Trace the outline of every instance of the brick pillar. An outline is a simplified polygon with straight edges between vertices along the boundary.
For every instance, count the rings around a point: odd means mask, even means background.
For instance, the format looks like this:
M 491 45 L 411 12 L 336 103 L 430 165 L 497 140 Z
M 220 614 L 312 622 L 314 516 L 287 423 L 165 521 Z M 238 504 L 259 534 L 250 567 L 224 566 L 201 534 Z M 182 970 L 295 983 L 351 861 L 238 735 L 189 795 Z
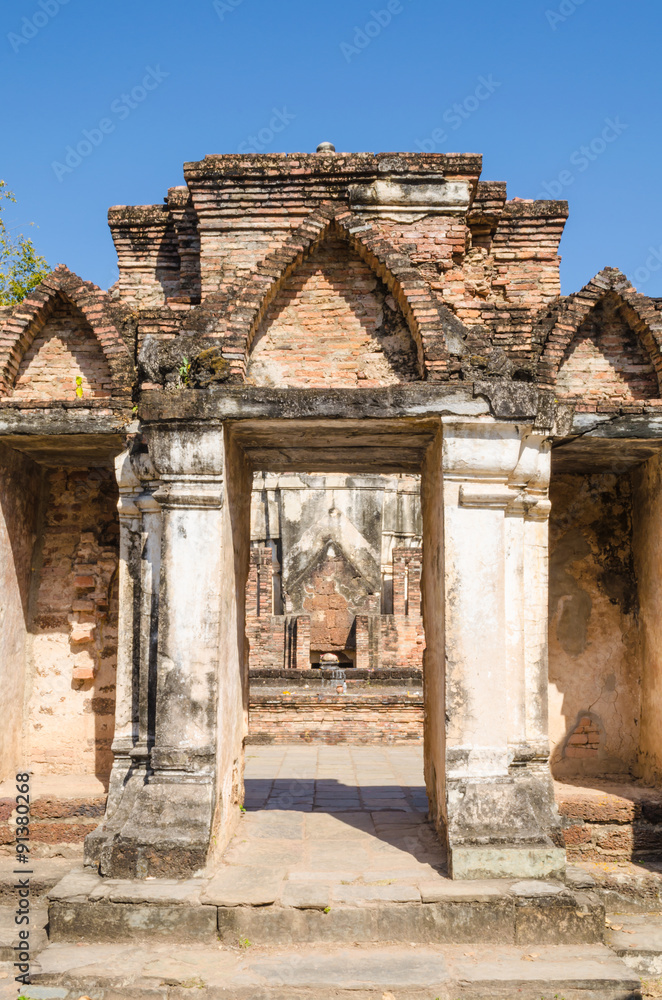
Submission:
M 118 586 L 118 645 L 115 729 L 112 747 L 114 757 L 105 815 L 101 825 L 85 839 L 85 864 L 99 866 L 103 874 L 112 863 L 113 845 L 128 817 L 144 785 L 149 768 L 149 747 L 154 733 L 153 686 L 156 651 L 156 617 L 158 613 L 158 588 L 160 553 L 160 508 L 139 478 L 143 470 L 135 468 L 129 452 L 125 450 L 115 461 L 115 471 L 120 493 L 118 504 L 120 532 Z
M 247 615 L 255 617 L 270 617 L 273 613 L 273 561 L 272 550 L 270 546 L 256 546 L 251 548 L 249 573 L 247 591 Z
M 421 609 L 422 548 L 394 548 L 393 553 L 393 615 L 405 615 L 420 616 Z
M 299 669 L 311 669 L 310 652 L 311 626 L 311 620 L 309 615 L 299 615 L 296 619 L 296 639 L 295 666 Z
M 421 589 L 422 567 L 422 548 L 413 548 L 408 550 L 407 560 L 408 582 L 408 590 L 407 613 L 410 617 L 421 617 Z
M 257 618 L 258 614 L 258 563 L 256 550 L 252 548 L 250 554 L 250 559 L 246 593 L 246 613 L 247 617 Z
M 272 616 L 273 612 L 273 560 L 271 546 L 260 546 L 252 551 L 256 553 L 257 569 L 257 616 L 262 617 Z
M 365 670 L 369 668 L 369 636 L 368 623 L 369 619 L 367 615 L 356 615 L 355 642 L 356 643 L 355 650 L 356 654 L 355 665 L 357 669 Z
M 407 578 L 406 549 L 394 547 L 392 561 L 393 587 L 393 614 L 398 615 L 405 615 L 407 584 Z

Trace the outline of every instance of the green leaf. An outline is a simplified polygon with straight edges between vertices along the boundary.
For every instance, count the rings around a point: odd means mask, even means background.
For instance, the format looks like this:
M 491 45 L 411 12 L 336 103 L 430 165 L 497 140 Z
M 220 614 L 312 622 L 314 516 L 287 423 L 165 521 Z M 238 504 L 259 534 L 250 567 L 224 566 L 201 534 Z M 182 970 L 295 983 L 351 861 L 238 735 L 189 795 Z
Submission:
M 17 202 L 14 194 L 8 189 L 5 181 L 0 179 L 0 306 L 12 306 L 23 300 L 33 288 L 37 286 L 51 270 L 46 260 L 38 254 L 31 239 L 22 234 L 15 235 L 9 230 L 3 217 L 3 202 Z

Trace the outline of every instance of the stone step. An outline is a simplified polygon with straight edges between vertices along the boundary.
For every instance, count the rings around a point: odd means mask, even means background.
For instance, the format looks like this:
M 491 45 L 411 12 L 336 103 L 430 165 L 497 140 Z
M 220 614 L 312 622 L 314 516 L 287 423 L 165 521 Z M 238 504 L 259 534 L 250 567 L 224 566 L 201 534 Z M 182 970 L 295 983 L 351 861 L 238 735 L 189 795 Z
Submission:
M 651 913 L 647 914 L 610 914 L 607 919 L 606 940 L 610 947 L 627 965 L 641 976 L 650 977 L 662 977 L 662 913 Z
M 18 934 L 18 928 L 15 921 L 16 911 L 15 907 L 7 906 L 0 906 L 0 962 L 12 962 L 16 959 L 15 948 L 19 941 Z M 30 950 L 32 954 L 37 954 L 47 946 L 48 942 L 46 927 L 48 920 L 48 914 L 46 906 L 42 903 L 31 906 L 29 927 L 30 937 Z
M 604 901 L 607 910 L 620 913 L 633 912 L 662 912 L 662 861 L 649 861 L 645 863 L 628 861 L 612 862 L 581 862 L 566 870 L 576 875 L 581 871 L 592 884 L 592 888 L 599 892 Z
M 158 998 L 176 1000 L 193 995 L 200 1000 L 399 1000 L 549 1000 L 641 1000 L 640 979 L 604 945 L 520 947 L 506 946 L 476 946 L 416 947 L 409 944 L 389 947 L 289 947 L 285 949 L 260 948 L 245 940 L 243 948 L 158 945 L 148 948 L 123 945 L 51 945 L 39 957 L 39 970 L 33 970 L 33 984 L 23 992 L 31 1000 L 78 1000 L 82 996 L 116 1000 Z
M 136 880 L 101 879 L 92 869 L 70 873 L 50 893 L 49 921 L 51 941 L 131 941 L 138 937 L 155 940 L 164 933 L 179 941 L 220 941 L 231 946 L 246 939 L 261 945 L 358 942 L 367 944 L 406 941 L 419 944 L 498 943 L 517 945 L 598 943 L 604 940 L 604 905 L 597 894 L 571 889 L 561 883 L 505 880 L 459 882 L 443 878 L 413 882 L 385 876 L 372 882 L 332 883 L 317 873 L 298 879 L 282 880 L 265 869 L 223 867 L 213 876 L 180 881 L 160 879 Z
M 31 857 L 29 865 L 24 866 L 29 874 L 31 897 L 35 899 L 54 887 L 67 874 L 73 869 L 82 867 L 82 850 L 76 858 L 41 858 Z M 17 880 L 27 877 L 24 870 L 17 873 L 17 865 L 14 857 L 0 857 L 0 906 L 5 906 L 15 902 L 18 898 Z

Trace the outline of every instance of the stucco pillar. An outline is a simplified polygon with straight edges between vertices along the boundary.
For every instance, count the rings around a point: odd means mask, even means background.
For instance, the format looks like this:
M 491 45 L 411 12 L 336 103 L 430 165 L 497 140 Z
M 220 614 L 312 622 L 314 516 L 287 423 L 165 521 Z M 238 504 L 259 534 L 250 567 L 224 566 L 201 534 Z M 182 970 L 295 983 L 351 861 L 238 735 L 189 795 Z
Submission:
M 444 423 L 442 452 L 445 634 L 445 816 L 451 869 L 454 878 L 513 876 L 544 877 L 563 871 L 565 852 L 558 845 L 558 820 L 554 804 L 547 729 L 547 534 L 550 443 L 530 426 L 480 421 Z
M 138 790 L 125 791 L 117 814 L 122 821 L 105 823 L 105 841 L 96 854 L 102 874 L 118 877 L 155 875 L 180 877 L 191 874 L 205 865 L 213 838 L 221 847 L 232 834 L 243 792 L 242 741 L 244 733 L 243 590 L 248 562 L 250 504 L 227 499 L 250 491 L 250 473 L 238 454 L 229 468 L 223 426 L 162 425 L 146 426 L 144 434 L 158 487 L 154 492 L 152 484 L 135 497 L 134 507 L 140 516 L 139 558 L 133 593 L 122 591 L 127 627 L 129 602 L 133 610 L 134 675 L 131 755 L 135 769 L 145 763 Z M 242 527 L 245 540 L 234 539 Z
M 132 752 L 138 738 L 138 712 L 139 656 L 138 633 L 140 609 L 140 541 L 141 517 L 137 502 L 142 486 L 132 467 L 129 452 L 124 450 L 115 460 L 115 471 L 119 492 L 118 508 L 119 524 L 118 608 L 118 646 L 117 653 L 115 727 L 112 747 L 114 759 L 110 782 L 107 814 L 111 815 L 117 805 L 128 774 L 133 764 Z

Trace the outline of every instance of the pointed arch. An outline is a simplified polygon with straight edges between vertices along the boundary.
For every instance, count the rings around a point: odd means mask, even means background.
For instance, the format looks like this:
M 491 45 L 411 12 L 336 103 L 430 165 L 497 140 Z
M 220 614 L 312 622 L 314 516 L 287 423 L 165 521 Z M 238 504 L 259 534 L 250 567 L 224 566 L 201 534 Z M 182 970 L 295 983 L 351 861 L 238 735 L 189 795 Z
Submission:
M 538 368 L 539 383 L 543 386 L 555 389 L 561 368 L 573 341 L 583 325 L 597 306 L 612 299 L 617 301 L 628 325 L 643 347 L 657 376 L 658 396 L 662 398 L 662 316 L 649 298 L 637 292 L 624 274 L 618 268 L 604 268 L 580 291 L 561 303 L 544 339 L 542 352 Z
M 285 282 L 306 258 L 313 254 L 323 240 L 330 235 L 340 236 L 385 284 L 403 315 L 417 351 L 419 376 L 443 378 L 448 370 L 448 352 L 445 341 L 442 315 L 427 283 L 404 255 L 395 250 L 387 240 L 369 224 L 346 210 L 330 205 L 323 205 L 309 216 L 281 247 L 262 261 L 236 300 L 236 306 L 228 325 L 223 351 L 237 376 L 244 378 L 254 337 L 269 307 Z
M 61 264 L 39 284 L 14 310 L 1 329 L 0 338 L 0 397 L 11 392 L 22 360 L 36 337 L 43 329 L 59 303 L 63 301 L 87 323 L 99 345 L 111 374 L 113 389 L 112 395 L 125 400 L 131 397 L 134 378 L 134 368 L 129 349 L 118 331 L 109 296 L 92 283 L 84 281 Z

